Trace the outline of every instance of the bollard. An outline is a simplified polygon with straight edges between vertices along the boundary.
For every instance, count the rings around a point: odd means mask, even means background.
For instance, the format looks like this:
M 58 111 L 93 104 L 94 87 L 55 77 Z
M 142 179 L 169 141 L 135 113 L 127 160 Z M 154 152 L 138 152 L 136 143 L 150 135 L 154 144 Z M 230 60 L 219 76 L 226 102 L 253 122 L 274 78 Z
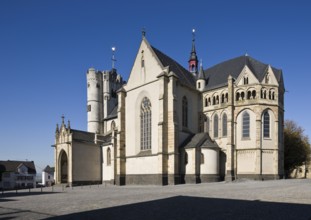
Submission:
M 52 186 L 52 192 L 54 192 L 54 186 Z
M 42 188 L 41 186 L 41 194 L 42 192 L 43 186 Z
M 16 195 L 18 191 L 16 188 Z
M 64 185 L 62 185 L 62 191 L 64 191 Z
M 30 187 L 29 189 L 29 194 L 30 192 Z

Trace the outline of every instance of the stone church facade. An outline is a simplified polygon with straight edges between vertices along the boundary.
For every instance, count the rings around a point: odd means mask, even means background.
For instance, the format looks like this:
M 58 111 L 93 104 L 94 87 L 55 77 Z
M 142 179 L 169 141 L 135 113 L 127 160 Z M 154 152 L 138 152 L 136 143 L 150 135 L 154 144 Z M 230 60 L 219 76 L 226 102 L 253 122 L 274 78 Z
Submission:
M 241 178 L 248 178 L 258 180 L 283 178 L 283 153 L 284 87 L 282 71 L 258 61 L 247 55 L 228 60 L 204 70 L 197 60 L 194 37 L 187 70 L 171 58 L 151 45 L 143 34 L 142 40 L 127 83 L 122 78 L 115 68 L 108 71 L 98 71 L 91 67 L 87 72 L 87 103 L 88 131 L 71 130 L 70 123 L 66 125 L 63 118 L 61 125 L 56 127 L 55 140 L 55 159 L 56 183 L 67 183 L 71 185 L 108 182 L 116 185 L 135 184 L 154 184 L 161 185 L 187 183 L 211 182 L 224 180 L 229 181 Z

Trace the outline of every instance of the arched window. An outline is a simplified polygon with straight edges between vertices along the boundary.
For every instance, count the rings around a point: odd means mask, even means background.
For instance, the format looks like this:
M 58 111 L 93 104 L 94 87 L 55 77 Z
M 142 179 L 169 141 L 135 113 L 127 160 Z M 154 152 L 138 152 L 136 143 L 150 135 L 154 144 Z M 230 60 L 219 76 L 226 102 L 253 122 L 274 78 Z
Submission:
M 251 91 L 248 91 L 247 94 L 247 99 L 251 99 Z
M 205 107 L 209 106 L 208 105 L 208 100 L 209 99 L 205 98 Z
M 244 100 L 245 96 L 244 92 L 241 92 L 241 99 Z
M 238 91 L 236 94 L 236 101 L 239 101 L 240 97 L 240 93 Z
M 218 117 L 217 113 L 214 117 L 214 138 L 217 138 L 218 136 Z
M 210 121 L 209 123 L 209 118 L 206 116 L 204 120 L 204 132 L 210 133 L 209 132 L 209 127 Z
M 256 97 L 256 91 L 254 89 L 252 92 L 252 98 L 255 99 Z
M 226 93 L 225 96 L 225 102 L 228 102 L 228 93 Z
M 187 99 L 184 95 L 182 102 L 182 126 L 184 127 L 188 127 L 188 104 Z
M 242 116 L 242 137 L 245 138 L 249 138 L 250 136 L 250 117 L 248 112 L 246 111 L 245 111 Z
M 270 136 L 270 116 L 268 112 L 265 112 L 263 116 L 263 132 L 264 138 L 269 138 Z
M 211 104 L 215 105 L 216 103 L 216 99 L 214 95 L 213 99 L 213 103 Z
M 223 114 L 222 123 L 222 135 L 223 137 L 227 137 L 227 117 L 226 113 Z
M 225 96 L 226 95 L 222 94 L 221 99 L 221 103 L 224 103 L 225 101 Z
M 141 116 L 140 114 L 141 120 L 141 143 L 141 150 L 146 150 L 151 149 L 151 104 L 148 98 L 146 97 L 144 97 L 142 102 L 141 105 Z
M 111 151 L 109 147 L 107 150 L 107 165 L 111 165 Z
M 191 71 L 194 72 L 195 70 L 195 65 L 193 63 L 191 66 Z

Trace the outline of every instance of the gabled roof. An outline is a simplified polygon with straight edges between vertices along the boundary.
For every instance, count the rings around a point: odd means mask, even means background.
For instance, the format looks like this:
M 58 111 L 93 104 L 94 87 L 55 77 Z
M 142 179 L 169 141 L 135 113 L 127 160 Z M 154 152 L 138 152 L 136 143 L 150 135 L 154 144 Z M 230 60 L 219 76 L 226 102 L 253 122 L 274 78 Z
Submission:
M 13 161 L 7 160 L 9 161 L 0 161 L 0 172 L 18 172 L 18 167 L 21 165 L 23 165 L 27 167 L 28 169 L 28 173 L 31 174 L 36 174 L 36 171 L 35 166 L 33 161 Z
M 50 174 L 54 174 L 55 168 L 54 167 L 50 167 L 48 164 L 43 171 Z
M 261 83 L 265 75 L 269 65 L 263 63 L 254 59 L 254 58 L 244 55 L 246 56 L 242 56 L 228 60 L 209 68 L 205 70 L 205 75 L 207 82 L 206 89 L 211 89 L 216 88 L 227 85 L 228 76 L 230 75 L 236 79 L 246 65 L 254 74 Z M 275 75 L 276 79 L 280 82 L 282 76 L 282 71 L 273 67 L 271 67 Z
M 216 142 L 212 141 L 208 133 L 196 133 L 186 145 L 185 143 L 185 148 L 195 148 L 199 147 L 204 148 L 219 148 Z
M 172 71 L 176 74 L 179 79 L 181 83 L 192 88 L 195 88 L 196 82 L 196 80 L 194 76 L 187 70 L 177 62 L 159 50 L 152 46 L 151 47 L 152 49 L 158 58 L 161 63 L 163 67 L 169 66 L 170 70 L 171 71 Z

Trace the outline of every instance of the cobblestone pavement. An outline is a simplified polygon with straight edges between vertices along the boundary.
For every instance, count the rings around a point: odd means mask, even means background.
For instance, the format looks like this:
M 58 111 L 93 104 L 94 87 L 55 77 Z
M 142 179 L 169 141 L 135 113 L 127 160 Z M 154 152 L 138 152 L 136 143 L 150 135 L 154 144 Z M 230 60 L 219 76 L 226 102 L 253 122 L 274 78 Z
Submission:
M 82 186 L 71 188 L 59 186 L 37 189 L 14 191 L 0 193 L 0 219 L 123 219 L 182 219 L 304 219 L 311 220 L 311 180 L 303 179 L 299 180 L 257 181 L 242 181 L 229 183 L 225 182 L 169 186 L 109 186 L 102 185 Z

